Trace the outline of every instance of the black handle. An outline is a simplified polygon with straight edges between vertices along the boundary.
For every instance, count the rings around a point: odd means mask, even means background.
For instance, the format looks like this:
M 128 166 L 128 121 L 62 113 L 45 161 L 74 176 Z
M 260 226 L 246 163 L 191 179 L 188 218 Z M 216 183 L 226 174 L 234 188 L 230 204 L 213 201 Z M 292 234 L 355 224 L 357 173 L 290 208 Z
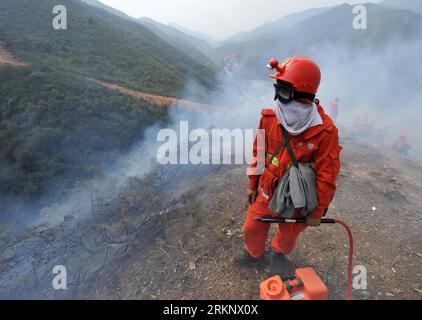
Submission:
M 304 218 L 297 219 L 277 218 L 268 218 L 262 217 L 264 218 L 257 218 L 258 221 L 265 223 L 269 223 L 273 224 L 278 223 L 302 223 L 307 223 L 307 220 Z M 333 219 L 322 219 L 321 222 L 321 224 L 335 224 L 337 220 Z

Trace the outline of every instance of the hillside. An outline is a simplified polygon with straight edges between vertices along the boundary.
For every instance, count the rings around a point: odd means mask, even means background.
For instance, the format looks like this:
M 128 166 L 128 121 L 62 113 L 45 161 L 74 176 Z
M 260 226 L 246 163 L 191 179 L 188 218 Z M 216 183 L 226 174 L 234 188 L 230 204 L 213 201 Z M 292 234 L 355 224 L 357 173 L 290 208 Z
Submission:
M 14 57 L 6 50 L 3 48 L 1 42 L 0 44 L 0 66 L 3 65 L 3 66 L 6 65 L 17 67 L 23 67 L 27 65 L 26 63 L 18 60 Z
M 214 47 L 216 40 L 210 36 L 201 32 L 195 31 L 187 28 L 177 23 L 170 23 L 169 26 L 179 30 L 188 35 L 204 40 Z
M 236 36 L 216 49 L 218 65 L 210 60 L 208 42 L 197 39 L 197 34 L 176 25 L 165 25 L 149 19 L 135 19 L 96 0 L 0 0 L 0 299 L 259 299 L 259 282 L 271 276 L 271 250 L 269 240 L 264 261 L 256 266 L 240 267 L 233 262 L 234 252 L 243 247 L 242 228 L 246 211 L 247 165 L 159 165 L 165 144 L 178 148 L 164 151 L 166 156 L 174 155 L 182 164 L 185 150 L 192 157 L 220 156 L 226 160 L 250 151 L 243 148 L 253 136 L 249 129 L 256 127 L 262 109 L 273 106 L 274 89 L 265 65 L 269 58 L 308 54 L 319 64 L 323 75 L 318 95 L 339 129 L 343 149 L 336 193 L 326 217 L 344 220 L 352 229 L 355 240 L 354 266 L 364 266 L 367 271 L 367 290 L 353 290 L 352 298 L 356 300 L 422 299 L 422 161 L 420 114 L 420 54 L 422 47 L 422 19 L 413 0 L 397 0 L 410 6 L 404 9 L 394 6 L 387 0 L 382 4 L 368 4 L 368 30 L 355 30 L 352 26 L 352 7 L 348 4 L 299 12 Z M 282 276 L 290 276 L 297 267 L 314 267 L 328 287 L 330 300 L 344 299 L 346 288 L 347 238 L 341 226 L 324 225 L 318 228 L 308 228 L 300 237 L 295 251 L 289 256 L 288 271 Z M 68 11 L 68 30 L 52 29 L 52 6 L 64 4 Z M 61 264 L 67 268 L 67 290 L 52 290 L 53 267 Z M 222 145 L 214 136 L 214 129 L 236 136 Z M 338 116 L 328 108 L 335 97 L 339 97 Z M 157 135 L 162 128 L 167 132 L 169 140 L 164 142 Z M 181 121 L 189 121 L 186 131 Z
M 18 221 L 24 225 L 38 216 L 38 209 L 63 196 L 71 189 L 89 179 L 101 175 L 104 169 L 143 138 L 144 130 L 152 125 L 161 126 L 170 121 L 166 105 L 157 105 L 151 101 L 134 98 L 100 85 L 87 79 L 116 83 L 150 94 L 157 94 L 171 98 L 185 96 L 186 86 L 195 84 L 197 98 L 207 99 L 203 92 L 212 92 L 216 84 L 214 70 L 179 51 L 136 22 L 132 22 L 74 0 L 65 0 L 59 3 L 66 5 L 68 12 L 68 30 L 54 30 L 51 25 L 54 15 L 50 14 L 57 1 L 49 0 L 32 1 L 21 0 L 5 0 L 0 3 L 0 219 Z
M 31 1 L 27 0 L 5 0 L 0 3 L 0 40 L 9 51 L 16 56 L 35 65 L 45 64 L 57 68 L 74 71 L 83 76 L 99 78 L 101 80 L 113 80 L 134 88 L 141 88 L 152 93 L 163 94 L 171 96 L 181 96 L 184 92 L 186 81 L 195 81 L 205 90 L 217 85 L 214 78 L 215 73 L 212 69 L 194 60 L 165 42 L 139 23 L 123 19 L 99 9 L 87 5 L 75 0 L 66 0 L 60 3 L 67 7 L 69 17 L 68 30 L 54 30 L 51 26 L 53 16 L 51 11 L 58 1 L 50 0 Z
M 383 5 L 396 8 L 409 10 L 422 14 L 422 5 L 421 1 L 417 0 L 385 0 L 380 3 Z
M 114 8 L 111 7 L 104 4 L 100 1 L 96 0 L 79 0 L 89 5 L 99 8 L 115 15 L 122 18 L 133 21 L 136 21 L 136 19 L 129 16 L 123 12 Z
M 168 121 L 167 109 L 108 90 L 79 77 L 59 72 L 47 67 L 40 69 L 31 66 L 18 69 L 14 67 L 0 67 L 0 102 L 1 118 L 0 141 L 0 193 L 2 218 L 7 218 L 7 214 L 18 214 L 26 217 L 22 222 L 36 216 L 36 210 L 30 213 L 24 207 L 27 200 L 35 200 L 42 196 L 60 196 L 65 189 L 70 188 L 78 181 L 101 174 L 103 167 L 107 165 L 121 153 L 129 148 L 142 137 L 144 129 L 151 125 L 158 125 Z M 13 204 L 10 213 L 6 209 L 9 204 Z
M 201 38 L 200 37 L 188 34 L 177 28 L 163 24 L 148 18 L 142 18 L 136 19 L 131 17 L 120 11 L 108 6 L 97 0 L 80 0 L 83 2 L 95 7 L 100 8 L 115 15 L 131 21 L 140 23 L 163 40 L 192 58 L 196 61 L 200 62 L 206 65 L 212 66 L 212 62 L 209 58 L 211 55 L 212 49 L 211 45 Z
M 269 276 L 269 253 L 262 266 L 241 268 L 232 263 L 233 252 L 241 246 L 241 229 L 245 214 L 245 168 L 240 166 L 194 166 L 173 168 L 169 166 L 156 168 L 142 179 L 133 177 L 117 197 L 96 201 L 89 219 L 83 222 L 77 221 L 70 215 L 57 227 L 42 226 L 30 228 L 13 237 L 4 232 L 0 239 L 0 297 L 15 298 L 66 299 L 71 298 L 108 299 L 259 299 L 259 283 Z M 422 164 L 402 158 L 383 149 L 372 149 L 349 138 L 342 141 L 344 146 L 343 163 L 337 192 L 328 216 L 342 219 L 352 227 L 355 239 L 355 265 L 364 265 L 368 272 L 368 289 L 364 291 L 353 290 L 353 299 L 420 299 L 422 294 L 421 244 L 420 231 L 422 224 L 420 191 L 422 187 Z M 288 268 L 314 266 L 328 286 L 331 299 L 344 299 L 346 278 L 347 240 L 342 228 L 335 226 L 323 226 L 317 229 L 308 229 L 300 238 Z M 51 290 L 51 269 L 58 261 L 70 270 L 68 291 Z
M 176 28 L 158 22 L 148 18 L 139 18 L 138 21 L 139 22 L 153 32 L 162 39 L 170 44 L 176 48 L 187 54 L 194 59 L 208 65 L 213 66 L 212 58 L 213 60 L 213 49 L 211 45 L 206 41 L 196 37 L 187 34 L 183 32 Z
M 351 22 L 353 18 L 352 6 L 345 4 L 318 12 L 308 11 L 294 15 L 293 23 L 281 29 L 275 28 L 270 32 L 254 36 L 254 31 L 249 35 L 242 35 L 249 40 L 235 43 L 229 43 L 217 48 L 218 56 L 228 58 L 235 58 L 245 64 L 257 69 L 262 67 L 257 65 L 257 61 L 261 61 L 269 58 L 278 53 L 282 53 L 283 57 L 297 54 L 304 55 L 322 55 L 327 49 L 337 48 L 350 51 L 350 55 L 357 54 L 363 49 L 370 51 L 379 51 L 392 45 L 399 39 L 403 42 L 420 40 L 420 30 L 422 30 L 422 23 L 419 15 L 408 11 L 371 4 L 366 5 L 368 12 L 368 29 L 361 32 L 354 30 Z M 311 13 L 316 13 L 310 17 L 306 17 Z M 416 30 L 410 33 L 406 30 Z
M 220 50 L 224 52 L 237 43 L 249 41 L 253 41 L 262 37 L 267 36 L 270 34 L 281 34 L 286 31 L 286 29 L 304 20 L 308 19 L 321 13 L 329 9 L 330 8 L 312 8 L 300 12 L 289 14 L 275 21 L 269 22 L 261 26 L 248 31 L 245 31 L 238 34 L 225 40 L 220 43 Z
M 323 72 L 321 85 L 317 96 L 324 101 L 330 101 L 339 96 L 343 106 L 342 110 L 343 116 L 339 121 L 351 127 L 355 126 L 353 122 L 359 113 L 366 115 L 370 114 L 383 126 L 389 126 L 388 139 L 395 139 L 404 131 L 415 137 L 415 143 L 421 151 L 422 146 L 417 138 L 420 134 L 419 125 L 413 116 L 419 111 L 420 91 L 417 86 L 420 70 L 420 53 L 422 49 L 422 16 L 412 11 L 387 7 L 379 4 L 366 4 L 368 16 L 368 25 L 366 30 L 354 30 L 352 22 L 354 17 L 352 7 L 346 3 L 324 11 L 310 18 L 304 19 L 281 32 L 275 29 L 272 33 L 248 41 L 227 44 L 217 49 L 219 56 L 225 64 L 225 68 L 233 79 L 238 82 L 244 82 L 267 79 L 270 73 L 265 67 L 268 60 L 275 57 L 281 60 L 294 55 L 307 56 L 317 62 Z M 402 110 L 397 115 L 397 108 L 400 104 Z

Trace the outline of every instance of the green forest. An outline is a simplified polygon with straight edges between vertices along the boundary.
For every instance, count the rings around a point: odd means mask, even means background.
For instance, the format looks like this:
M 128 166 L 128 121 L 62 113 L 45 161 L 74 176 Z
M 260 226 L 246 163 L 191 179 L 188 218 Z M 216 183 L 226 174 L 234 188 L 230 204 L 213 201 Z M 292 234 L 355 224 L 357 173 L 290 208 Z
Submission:
M 195 82 L 205 91 L 216 87 L 215 72 L 214 68 L 196 61 L 159 38 L 141 24 L 120 18 L 104 11 L 87 5 L 75 0 L 56 1 L 52 0 L 1 0 L 0 5 L 0 40 L 6 48 L 19 58 L 36 65 L 42 64 L 51 66 L 58 70 L 71 70 L 78 74 L 106 81 L 114 81 L 132 88 L 163 95 L 181 97 L 184 93 L 185 85 L 187 80 Z M 52 8 L 59 4 L 66 5 L 68 30 L 55 30 L 52 26 L 53 15 Z
M 26 68 L 22 69 L 8 68 L 0 68 L 0 118 L 1 122 L 0 133 L 0 195 L 35 197 L 49 191 L 53 185 L 55 190 L 68 188 L 79 179 L 92 177 L 101 173 L 101 166 L 114 159 L 116 155 L 127 149 L 142 138 L 142 133 L 147 126 L 154 124 L 162 124 L 169 119 L 166 107 L 152 106 L 142 101 L 103 89 L 86 80 L 67 74 L 59 73 L 45 66 L 45 68 Z
M 84 179 L 89 179 L 102 174 L 103 169 L 142 138 L 145 128 L 152 125 L 163 125 L 169 121 L 167 108 L 153 105 L 101 87 L 88 79 L 108 81 L 141 91 L 173 97 L 183 97 L 188 84 L 195 83 L 196 92 L 203 97 L 217 87 L 215 67 L 194 60 L 184 53 L 172 47 L 140 24 L 123 19 L 75 0 L 0 0 L 0 45 L 18 59 L 25 62 L 27 66 L 18 68 L 0 65 L 0 200 L 3 205 L 12 199 L 28 199 L 35 202 L 44 195 L 59 194 Z M 68 30 L 56 30 L 52 28 L 52 8 L 57 4 L 65 5 L 68 11 Z

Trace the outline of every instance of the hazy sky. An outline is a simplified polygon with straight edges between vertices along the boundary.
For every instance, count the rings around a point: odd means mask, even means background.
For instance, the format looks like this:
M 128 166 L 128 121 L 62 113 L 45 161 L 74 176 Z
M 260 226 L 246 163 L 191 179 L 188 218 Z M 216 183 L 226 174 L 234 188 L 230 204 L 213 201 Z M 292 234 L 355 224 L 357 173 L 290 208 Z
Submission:
M 170 23 L 174 22 L 189 29 L 206 34 L 216 39 L 221 39 L 242 31 L 254 28 L 268 21 L 274 20 L 287 14 L 303 10 L 308 8 L 329 6 L 341 4 L 346 2 L 352 4 L 366 2 L 380 2 L 380 0 L 100 0 L 101 2 L 120 10 L 131 16 L 136 18 L 143 17 L 148 17 L 164 23 Z

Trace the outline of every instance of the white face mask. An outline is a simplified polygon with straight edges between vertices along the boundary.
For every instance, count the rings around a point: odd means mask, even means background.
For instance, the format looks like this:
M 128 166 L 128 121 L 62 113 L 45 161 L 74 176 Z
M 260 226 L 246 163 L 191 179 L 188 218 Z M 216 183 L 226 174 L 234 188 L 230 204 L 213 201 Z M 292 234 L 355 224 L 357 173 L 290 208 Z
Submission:
M 276 104 L 274 108 L 274 111 L 279 121 L 286 129 L 291 135 L 295 136 L 299 135 L 305 131 L 309 128 L 314 126 L 323 124 L 321 117 L 315 104 L 310 105 L 301 103 L 295 100 L 286 104 L 276 101 Z

